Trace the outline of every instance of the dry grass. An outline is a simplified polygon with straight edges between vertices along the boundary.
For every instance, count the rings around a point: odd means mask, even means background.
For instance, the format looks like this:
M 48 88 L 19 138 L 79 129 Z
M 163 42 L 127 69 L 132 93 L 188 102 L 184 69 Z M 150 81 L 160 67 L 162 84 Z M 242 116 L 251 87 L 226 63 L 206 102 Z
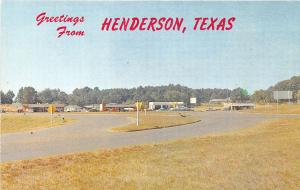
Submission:
M 2 176 L 2 189 L 22 189 L 26 190 L 43 189 L 142 189 L 226 189 L 234 190 L 247 189 L 284 189 L 295 190 L 300 188 L 300 119 L 282 119 L 265 122 L 254 128 L 250 128 L 221 135 L 208 136 L 182 140 L 154 145 L 146 145 L 84 153 L 79 153 L 38 159 L 27 161 L 19 161 L 1 164 Z
M 191 115 L 187 113 L 171 112 L 148 112 L 145 114 L 141 112 L 140 115 L 140 119 L 139 126 L 136 126 L 136 123 L 132 123 L 126 126 L 116 127 L 115 127 L 109 130 L 111 131 L 120 132 L 127 132 L 144 130 L 155 129 L 170 127 L 181 125 L 189 124 L 201 121 L 198 117 L 192 116 Z M 136 115 L 131 115 L 132 118 Z
M 107 114 L 112 115 L 130 115 L 134 113 L 137 113 L 135 112 L 116 112 L 110 111 L 112 112 L 108 111 L 102 111 L 100 112 L 64 112 L 64 115 L 75 115 L 73 114 L 78 115 L 109 115 Z
M 223 104 L 201 104 L 201 106 L 198 106 L 192 109 L 195 111 L 206 111 L 206 110 L 211 108 L 212 109 L 216 109 L 223 110 L 223 106 L 224 108 Z
M 300 104 L 279 104 L 278 107 L 278 113 L 277 110 L 277 104 L 259 105 L 260 104 L 256 105 L 255 109 L 245 110 L 243 110 L 243 112 L 258 113 L 276 114 L 300 114 Z
M 53 124 L 52 126 L 50 114 L 49 116 L 25 115 L 21 114 L 12 114 L 8 115 L 4 114 L 2 115 L 1 116 L 1 127 L 0 125 L 1 134 L 7 133 L 11 133 L 25 131 L 30 131 L 44 128 L 55 127 L 74 121 L 73 119 L 65 118 L 64 122 L 63 123 L 62 117 L 56 116 L 53 117 Z

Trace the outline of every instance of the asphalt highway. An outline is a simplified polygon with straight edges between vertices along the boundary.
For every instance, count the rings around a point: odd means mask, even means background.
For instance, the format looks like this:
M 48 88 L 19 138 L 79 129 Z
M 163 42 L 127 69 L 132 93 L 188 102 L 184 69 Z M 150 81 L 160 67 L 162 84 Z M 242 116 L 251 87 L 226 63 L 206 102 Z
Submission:
M 194 112 L 194 114 L 201 119 L 201 122 L 187 125 L 167 128 L 132 132 L 109 132 L 108 129 L 117 126 L 128 124 L 135 121 L 133 119 L 121 114 L 72 114 L 65 116 L 78 120 L 77 122 L 58 127 L 43 129 L 35 131 L 31 134 L 30 132 L 21 132 L 1 135 L 1 162 L 5 161 L 29 159 L 47 156 L 68 153 L 89 151 L 140 144 L 157 143 L 163 141 L 172 140 L 189 137 L 201 136 L 202 135 L 219 133 L 253 126 L 258 122 L 262 121 L 269 118 L 280 117 L 300 117 L 291 115 L 290 116 L 251 114 L 236 112 L 231 112 L 218 111 L 214 112 Z

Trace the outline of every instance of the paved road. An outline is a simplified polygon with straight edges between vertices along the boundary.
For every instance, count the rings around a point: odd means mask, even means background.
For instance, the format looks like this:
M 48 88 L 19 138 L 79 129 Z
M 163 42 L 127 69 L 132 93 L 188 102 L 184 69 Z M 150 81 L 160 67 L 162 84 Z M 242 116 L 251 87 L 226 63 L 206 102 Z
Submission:
M 188 125 L 162 129 L 150 130 L 126 133 L 113 133 L 106 130 L 112 127 L 123 125 L 131 122 L 133 120 L 123 115 L 100 114 L 98 115 L 81 115 L 75 114 L 66 116 L 80 120 L 72 124 L 68 124 L 61 127 L 44 129 L 36 131 L 32 134 L 28 132 L 24 132 L 1 135 L 1 160 L 5 161 L 36 158 L 44 156 L 75 152 L 96 150 L 103 148 L 121 147 L 122 146 L 138 144 L 155 143 L 162 141 L 202 135 L 212 133 L 216 133 L 253 126 L 255 123 L 271 117 L 282 117 L 280 116 L 270 116 L 258 114 L 250 114 L 235 112 L 199 112 L 193 113 L 203 121 Z M 293 118 L 298 116 L 289 116 Z

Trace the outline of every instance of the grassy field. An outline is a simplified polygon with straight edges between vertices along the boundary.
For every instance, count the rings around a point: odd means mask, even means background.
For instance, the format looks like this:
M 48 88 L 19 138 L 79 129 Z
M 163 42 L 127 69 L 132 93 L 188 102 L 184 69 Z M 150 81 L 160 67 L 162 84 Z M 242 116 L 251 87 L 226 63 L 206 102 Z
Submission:
M 264 122 L 256 127 L 219 135 L 214 135 L 168 142 L 154 145 L 145 145 L 99 151 L 95 152 L 80 153 L 23 161 L 10 162 L 1 164 L 2 178 L 2 189 L 77 189 L 186 189 L 228 189 L 232 190 L 249 189 L 284 189 L 295 190 L 300 188 L 300 119 L 283 119 Z
M 122 132 L 138 131 L 142 130 L 155 129 L 170 127 L 198 122 L 201 120 L 197 117 L 192 116 L 188 113 L 170 112 L 147 112 L 145 115 L 142 111 L 140 114 L 140 124 L 137 128 L 136 123 L 129 124 L 128 126 L 115 127 L 109 130 L 111 131 Z M 135 117 L 135 114 L 129 116 Z
M 52 124 L 50 115 L 46 116 L 29 115 L 17 114 L 12 114 L 6 115 L 8 114 L 2 114 L 1 117 L 1 127 L 0 125 L 1 134 L 25 131 L 31 131 L 43 128 L 56 127 L 74 121 L 73 119 L 65 118 L 64 123 L 62 117 L 56 116 L 53 117 L 53 126 Z
M 277 114 L 275 113 L 282 114 L 300 114 L 300 104 L 279 104 L 278 107 L 278 113 L 277 110 L 277 105 L 275 104 L 261 105 L 257 104 L 255 108 L 256 109 L 247 110 L 243 110 L 243 112 L 258 113 Z
M 194 108 L 192 109 L 195 111 L 206 111 L 208 109 L 218 109 L 223 110 L 223 104 L 201 104 L 201 105 Z

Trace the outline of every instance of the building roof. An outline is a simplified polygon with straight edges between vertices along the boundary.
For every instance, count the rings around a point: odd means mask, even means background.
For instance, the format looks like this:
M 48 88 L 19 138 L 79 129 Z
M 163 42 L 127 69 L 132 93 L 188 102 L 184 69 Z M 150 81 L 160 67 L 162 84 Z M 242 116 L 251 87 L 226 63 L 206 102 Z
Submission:
M 251 103 L 228 103 L 223 105 L 226 107 L 232 106 L 235 107 L 255 107 L 255 104 Z
M 83 106 L 86 108 L 91 109 L 99 109 L 100 108 L 100 104 L 92 104 L 90 105 Z
M 109 103 L 110 104 L 106 104 L 105 107 L 106 108 L 134 108 L 137 106 L 134 104 L 123 104 Z
M 22 109 L 23 107 L 24 106 L 20 103 L 12 103 L 11 106 L 12 108 L 17 109 Z
M 48 108 L 49 106 L 49 104 L 47 103 L 45 104 L 28 104 L 28 108 Z M 55 107 L 64 107 L 64 104 L 54 104 Z
M 149 106 L 150 104 L 155 105 L 171 105 L 175 103 L 176 104 L 184 104 L 184 102 L 149 102 Z
M 42 108 L 47 108 L 50 106 L 47 104 L 28 104 L 28 107 L 31 108 L 39 108 L 44 107 Z
M 232 103 L 231 106 L 244 107 L 250 107 L 248 106 L 253 107 L 256 105 L 252 103 Z
M 66 108 L 64 109 L 72 108 L 76 109 L 80 109 L 83 108 L 77 105 L 68 105 L 64 107 Z

